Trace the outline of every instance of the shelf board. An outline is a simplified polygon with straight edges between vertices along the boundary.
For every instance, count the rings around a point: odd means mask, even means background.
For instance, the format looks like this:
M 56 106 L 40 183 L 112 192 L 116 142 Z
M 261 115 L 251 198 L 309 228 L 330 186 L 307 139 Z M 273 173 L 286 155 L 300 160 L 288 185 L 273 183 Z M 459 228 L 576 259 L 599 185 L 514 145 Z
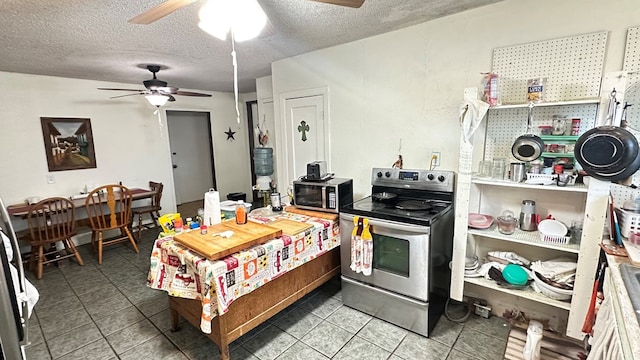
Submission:
M 575 157 L 574 153 L 557 153 L 547 152 L 543 152 L 541 155 L 541 157 L 546 157 L 557 158 L 562 157 L 573 158 Z
M 492 280 L 487 280 L 483 278 L 473 278 L 465 277 L 465 282 L 487 288 L 506 293 L 540 303 L 541 303 L 565 310 L 571 310 L 571 303 L 552 299 L 535 291 L 530 286 L 523 289 L 508 289 L 500 286 Z
M 540 239 L 540 235 L 538 231 L 523 231 L 517 228 L 514 233 L 510 235 L 501 234 L 497 229 L 497 224 L 493 224 L 489 229 L 479 229 L 469 228 L 467 233 L 494 239 L 511 242 L 525 244 L 533 246 L 547 248 L 572 253 L 579 253 L 579 244 L 570 243 L 568 244 L 559 244 L 544 242 Z
M 578 141 L 576 140 L 580 137 L 577 135 L 561 135 L 563 136 L 557 135 L 540 135 L 540 138 L 544 141 L 567 141 L 569 142 L 574 141 Z
M 599 98 L 595 98 L 593 99 L 573 100 L 565 101 L 551 102 L 535 103 L 533 108 L 538 107 L 560 106 L 569 105 L 574 105 L 597 104 L 601 103 Z M 496 110 L 501 109 L 528 108 L 529 104 L 527 103 L 520 103 L 518 104 L 505 104 L 497 106 L 490 107 L 489 110 L 496 109 Z
M 542 190 L 553 191 L 574 192 L 585 193 L 588 191 L 588 187 L 583 184 L 578 184 L 570 186 L 544 185 L 525 184 L 524 182 L 516 183 L 509 180 L 499 180 L 488 178 L 472 178 L 472 183 L 484 185 L 499 186 L 505 187 L 520 188 Z

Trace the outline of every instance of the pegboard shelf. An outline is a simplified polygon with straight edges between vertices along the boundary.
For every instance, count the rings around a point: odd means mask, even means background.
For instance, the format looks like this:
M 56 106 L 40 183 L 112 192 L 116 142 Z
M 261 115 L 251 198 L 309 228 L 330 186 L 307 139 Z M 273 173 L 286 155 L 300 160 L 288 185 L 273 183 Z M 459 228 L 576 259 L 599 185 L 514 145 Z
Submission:
M 591 98 L 593 99 L 573 100 L 568 101 L 548 102 L 538 103 L 534 104 L 534 109 L 537 107 L 566 106 L 567 105 L 576 105 L 599 104 L 601 99 L 597 98 Z M 516 104 L 506 104 L 490 107 L 489 110 L 510 109 L 522 108 L 526 108 L 530 105 L 527 103 L 518 103 Z
M 541 155 L 541 157 L 555 158 L 563 158 L 561 157 L 574 158 L 576 154 L 572 153 L 559 153 L 547 152 L 543 152 Z
M 544 141 L 575 141 L 580 137 L 577 135 L 540 135 L 540 138 Z
M 500 180 L 485 178 L 473 178 L 472 183 L 476 184 L 485 185 L 518 188 L 541 190 L 571 192 L 587 193 L 588 189 L 584 184 L 578 184 L 571 186 L 542 185 L 536 185 L 532 184 L 520 183 L 513 182 L 509 180 Z

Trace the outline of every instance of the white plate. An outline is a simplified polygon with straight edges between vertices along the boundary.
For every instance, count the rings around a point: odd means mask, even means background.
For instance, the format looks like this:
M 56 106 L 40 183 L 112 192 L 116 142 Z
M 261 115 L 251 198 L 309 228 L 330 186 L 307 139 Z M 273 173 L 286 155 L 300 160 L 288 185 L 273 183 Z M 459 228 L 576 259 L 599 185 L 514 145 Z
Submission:
M 464 276 L 467 277 L 473 278 L 477 277 L 481 277 L 483 275 L 481 274 L 476 272 L 472 273 L 469 273 L 465 272 Z

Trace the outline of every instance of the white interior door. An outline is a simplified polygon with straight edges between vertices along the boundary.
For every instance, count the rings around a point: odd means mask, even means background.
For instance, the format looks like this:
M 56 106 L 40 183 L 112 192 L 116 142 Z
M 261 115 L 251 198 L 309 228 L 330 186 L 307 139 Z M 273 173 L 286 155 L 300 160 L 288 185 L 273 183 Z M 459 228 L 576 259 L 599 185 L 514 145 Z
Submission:
M 306 174 L 306 164 L 313 161 L 320 160 L 329 161 L 328 156 L 326 151 L 329 147 L 328 140 L 328 126 L 326 126 L 324 118 L 324 95 L 314 95 L 312 96 L 288 99 L 285 102 L 285 120 L 287 137 L 286 142 L 288 155 L 288 172 L 290 181 L 294 180 Z
M 203 112 L 179 111 L 167 111 L 167 121 L 172 162 L 177 205 L 189 202 L 203 200 L 205 192 L 210 188 L 214 187 L 214 174 L 212 166 L 213 157 L 211 143 L 211 132 L 209 122 L 209 113 Z

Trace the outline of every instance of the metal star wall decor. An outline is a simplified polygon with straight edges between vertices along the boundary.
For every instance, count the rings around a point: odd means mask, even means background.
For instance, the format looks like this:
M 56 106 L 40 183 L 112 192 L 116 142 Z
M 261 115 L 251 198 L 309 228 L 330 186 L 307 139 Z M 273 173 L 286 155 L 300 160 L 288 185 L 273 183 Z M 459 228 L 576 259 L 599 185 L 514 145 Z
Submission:
M 229 130 L 226 132 L 225 133 L 227 136 L 227 141 L 232 140 L 230 141 L 234 141 L 235 140 L 234 135 L 237 132 L 232 131 L 232 130 L 229 126 Z

